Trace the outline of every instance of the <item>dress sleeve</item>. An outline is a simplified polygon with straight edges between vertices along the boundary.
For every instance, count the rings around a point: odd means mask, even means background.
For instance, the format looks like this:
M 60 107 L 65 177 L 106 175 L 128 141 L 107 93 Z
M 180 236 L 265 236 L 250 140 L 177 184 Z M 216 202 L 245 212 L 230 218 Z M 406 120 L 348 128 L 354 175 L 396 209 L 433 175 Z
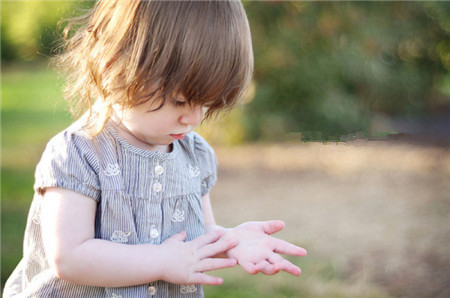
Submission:
M 38 193 L 43 195 L 47 187 L 58 187 L 74 191 L 94 199 L 98 201 L 100 197 L 100 185 L 98 175 L 98 162 L 90 141 L 87 137 L 66 130 L 57 135 L 48 143 L 40 161 L 36 168 L 34 189 Z
M 194 136 L 194 148 L 198 166 L 200 170 L 201 186 L 201 195 L 203 196 L 210 192 L 210 191 L 217 181 L 217 159 L 215 153 L 213 149 L 199 134 L 195 133 Z

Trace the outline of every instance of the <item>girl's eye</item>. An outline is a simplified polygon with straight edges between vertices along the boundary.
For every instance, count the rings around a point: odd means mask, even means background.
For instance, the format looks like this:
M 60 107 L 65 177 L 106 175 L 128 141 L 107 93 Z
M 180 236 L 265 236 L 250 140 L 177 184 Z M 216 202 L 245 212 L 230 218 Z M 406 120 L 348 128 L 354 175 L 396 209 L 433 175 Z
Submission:
M 185 106 L 186 102 L 187 101 L 181 101 L 175 100 L 175 105 L 181 107 Z
M 175 96 L 171 96 L 171 99 L 175 106 L 178 107 L 182 107 L 186 105 L 187 104 L 187 100 L 184 97 L 176 95 Z

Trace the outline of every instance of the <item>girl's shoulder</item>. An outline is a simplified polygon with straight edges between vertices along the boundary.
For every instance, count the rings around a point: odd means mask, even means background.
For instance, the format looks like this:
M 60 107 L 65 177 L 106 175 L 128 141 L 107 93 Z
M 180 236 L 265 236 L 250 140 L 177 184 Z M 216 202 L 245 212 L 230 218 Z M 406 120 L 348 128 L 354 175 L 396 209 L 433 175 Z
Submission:
M 182 141 L 184 141 L 194 148 L 203 149 L 213 150 L 213 149 L 209 143 L 199 134 L 196 132 L 194 131 L 187 134 L 186 133 L 186 138 Z
M 213 148 L 209 145 L 205 139 L 195 132 L 192 132 L 187 134 L 185 139 L 181 143 L 192 154 L 188 154 L 195 160 L 194 162 L 195 166 L 191 166 L 190 168 L 196 176 L 198 175 L 202 181 L 201 186 L 201 195 L 203 196 L 208 193 L 215 184 L 217 180 L 217 159 Z
M 83 122 L 79 120 L 77 120 L 67 128 L 61 131 L 51 138 L 47 145 L 47 149 L 51 147 L 54 152 L 63 151 L 68 147 L 73 147 L 77 148 L 81 151 L 88 150 L 88 151 L 92 149 L 93 138 L 89 137 L 84 129 Z
M 58 133 L 49 140 L 43 153 L 40 163 L 53 163 L 57 162 L 61 164 L 67 164 L 69 165 L 75 160 L 83 161 L 87 166 L 97 169 L 98 167 L 98 160 L 94 142 L 97 137 L 91 138 L 84 128 L 84 121 L 80 120 L 77 120 L 67 128 Z
M 201 135 L 196 132 L 191 132 L 186 135 L 185 139 L 180 142 L 182 142 L 184 146 L 182 147 L 188 147 L 191 151 L 197 155 L 207 154 L 208 155 L 215 155 L 214 149 L 211 146 Z
M 99 167 L 99 161 L 94 147 L 93 140 L 84 132 L 83 127 L 80 122 L 76 121 L 75 123 L 57 134 L 49 141 L 36 168 L 35 177 L 35 189 L 38 193 L 42 193 L 47 187 L 58 187 L 72 190 L 92 198 L 98 199 L 100 186 L 98 181 Z

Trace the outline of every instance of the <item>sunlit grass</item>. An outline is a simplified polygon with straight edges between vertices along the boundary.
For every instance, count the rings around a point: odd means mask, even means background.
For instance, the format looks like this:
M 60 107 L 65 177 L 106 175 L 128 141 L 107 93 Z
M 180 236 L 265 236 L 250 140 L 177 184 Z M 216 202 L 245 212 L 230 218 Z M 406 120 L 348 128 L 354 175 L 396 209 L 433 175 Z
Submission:
M 61 87 L 56 73 L 43 65 L 16 65 L 4 66 L 2 70 L 1 95 L 1 131 L 2 135 L 1 172 L 2 240 L 1 244 L 2 252 L 1 258 L 2 266 L 2 285 L 21 258 L 23 237 L 28 209 L 33 195 L 34 169 L 40 157 L 49 138 L 72 121 L 71 117 L 68 113 L 61 96 Z

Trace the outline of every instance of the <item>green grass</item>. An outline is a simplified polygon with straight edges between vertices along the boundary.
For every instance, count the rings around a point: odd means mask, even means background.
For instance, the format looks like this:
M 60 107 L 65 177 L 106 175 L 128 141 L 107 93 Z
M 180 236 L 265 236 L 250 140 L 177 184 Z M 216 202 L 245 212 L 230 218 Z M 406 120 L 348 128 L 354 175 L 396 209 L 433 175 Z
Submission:
M 1 254 L 2 270 L 1 276 L 2 286 L 21 258 L 23 236 L 28 209 L 33 195 L 34 169 L 49 138 L 62 129 L 72 121 L 61 95 L 61 85 L 55 72 L 41 65 L 10 65 L 2 68 L 1 99 L 2 148 L 1 163 L 1 211 L 2 235 Z

